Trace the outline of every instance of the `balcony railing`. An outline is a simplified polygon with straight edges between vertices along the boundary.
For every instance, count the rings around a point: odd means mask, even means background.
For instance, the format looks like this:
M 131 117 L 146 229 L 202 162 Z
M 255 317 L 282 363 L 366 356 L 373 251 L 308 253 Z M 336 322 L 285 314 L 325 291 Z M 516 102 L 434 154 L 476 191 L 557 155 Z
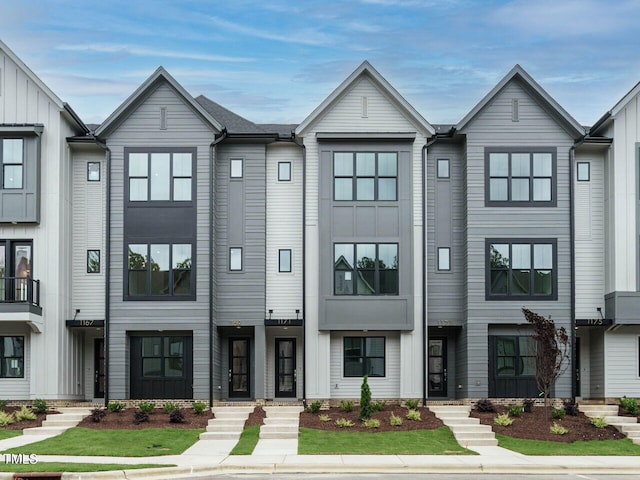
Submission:
M 22 303 L 40 306 L 40 281 L 27 277 L 0 277 L 0 304 L 5 303 Z

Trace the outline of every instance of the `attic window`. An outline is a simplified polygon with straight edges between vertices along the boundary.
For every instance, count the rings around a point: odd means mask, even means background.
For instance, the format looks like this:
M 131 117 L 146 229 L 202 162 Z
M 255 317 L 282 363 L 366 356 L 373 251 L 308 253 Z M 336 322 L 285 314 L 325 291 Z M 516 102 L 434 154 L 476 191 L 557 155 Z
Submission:
M 166 130 L 167 128 L 167 108 L 165 107 L 161 107 L 160 110 L 160 129 L 162 130 Z
M 519 120 L 519 103 L 518 99 L 512 99 L 512 121 L 514 122 L 518 122 Z
M 362 99 L 362 118 L 367 118 L 368 116 L 368 98 L 367 96 L 363 96 Z

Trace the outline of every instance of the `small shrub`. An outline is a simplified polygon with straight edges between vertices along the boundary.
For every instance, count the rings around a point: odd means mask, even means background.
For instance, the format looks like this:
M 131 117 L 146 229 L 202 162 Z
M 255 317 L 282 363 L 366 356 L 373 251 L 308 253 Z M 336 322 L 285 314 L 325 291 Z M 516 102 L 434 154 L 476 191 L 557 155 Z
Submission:
M 107 407 L 110 412 L 115 413 L 119 413 L 123 411 L 125 409 L 126 405 L 124 402 L 115 401 L 109 402 Z
M 553 434 L 560 435 L 564 435 L 568 433 L 568 429 L 554 422 L 550 428 L 550 432 Z
M 138 408 L 139 406 L 140 410 L 148 414 L 152 413 L 154 410 L 156 406 L 155 402 L 149 401 L 144 401 L 139 403 Z
M 383 411 L 386 407 L 386 401 L 377 401 L 372 403 L 372 409 L 374 412 L 378 412 Z
M 407 420 L 417 421 L 421 421 L 421 416 L 419 411 L 414 409 L 409 409 L 406 415 Z
M 408 409 L 412 410 L 416 410 L 418 408 L 419 404 L 419 400 L 417 399 L 409 399 L 405 401 L 405 405 Z
M 493 403 L 488 399 L 481 399 L 476 402 L 476 404 L 475 408 L 478 412 L 482 412 L 495 413 L 496 409 Z
M 535 402 L 533 399 L 524 399 L 523 402 L 523 412 L 526 413 L 532 413 Z
M 185 421 L 185 416 L 183 412 L 183 411 L 178 408 L 179 409 L 175 409 L 170 412 L 169 417 L 170 423 L 184 423 Z
M 370 418 L 364 421 L 364 425 L 365 427 L 370 429 L 379 428 L 380 426 L 380 421 L 377 419 Z
M 637 399 L 633 398 L 627 398 L 626 396 L 620 399 L 620 406 L 629 414 L 637 416 L 639 411 L 639 407 L 638 404 Z
M 33 407 L 36 412 L 41 414 L 47 412 L 48 406 L 45 400 L 43 399 L 35 399 L 33 402 Z
M 320 414 L 318 418 L 323 422 L 327 422 L 331 421 L 331 419 L 329 415 L 325 414 Z
M 343 411 L 347 413 L 351 412 L 353 408 L 353 401 L 347 400 L 343 400 L 341 401 L 340 402 L 340 406 Z
M 164 412 L 169 413 L 180 409 L 180 405 L 178 403 L 174 402 L 166 402 L 163 404 L 163 408 Z
M 91 410 L 90 418 L 91 417 L 92 422 L 99 423 L 106 415 L 106 410 L 105 410 L 101 408 L 95 408 Z
M 344 418 L 340 418 L 335 421 L 336 425 L 341 428 L 346 428 L 353 427 L 354 423 L 350 420 Z
M 604 417 L 600 416 L 601 417 L 595 417 L 591 419 L 591 424 L 595 427 L 600 429 L 608 426 L 608 424 L 605 420 Z
M 133 423 L 137 425 L 138 425 L 144 422 L 148 422 L 149 420 L 149 414 L 145 411 L 141 410 L 137 410 L 134 415 L 134 419 Z
M 504 414 L 497 415 L 494 419 L 494 423 L 499 426 L 509 426 L 513 424 L 513 419 L 509 417 L 509 413 L 502 413 Z
M 394 415 L 396 414 L 391 413 L 390 420 L 390 425 L 393 426 L 401 426 L 403 421 L 401 417 Z
M 207 403 L 201 402 L 195 401 L 197 402 L 193 402 L 192 407 L 196 415 L 203 415 L 207 407 Z
M 20 410 L 15 413 L 15 417 L 17 421 L 23 421 L 34 420 L 36 419 L 36 415 L 31 409 L 26 406 L 23 405 L 20 409 Z
M 322 402 L 320 401 L 315 401 L 308 405 L 307 410 L 314 414 L 319 412 L 322 406 Z
M 508 405 L 507 409 L 510 416 L 513 417 L 517 418 L 521 416 L 524 411 L 524 407 L 521 405 Z
M 364 375 L 361 387 L 361 393 L 359 409 L 359 417 L 361 421 L 365 420 L 371 417 L 373 412 L 371 402 L 371 393 L 370 388 L 368 384 L 368 376 Z
M 14 423 L 14 417 L 12 413 L 7 413 L 3 411 L 0 411 L 0 427 L 4 427 Z
M 567 415 L 572 416 L 576 416 L 579 414 L 579 410 L 578 405 L 573 402 L 569 400 L 570 401 L 565 401 L 563 404 L 564 411 L 565 411 Z
M 560 419 L 564 418 L 564 417 L 566 413 L 564 409 L 556 409 L 554 408 L 551 413 L 552 418 L 560 420 Z
M 7 401 L 9 400 L 0 400 L 0 410 L 4 410 L 7 406 L 9 402 Z

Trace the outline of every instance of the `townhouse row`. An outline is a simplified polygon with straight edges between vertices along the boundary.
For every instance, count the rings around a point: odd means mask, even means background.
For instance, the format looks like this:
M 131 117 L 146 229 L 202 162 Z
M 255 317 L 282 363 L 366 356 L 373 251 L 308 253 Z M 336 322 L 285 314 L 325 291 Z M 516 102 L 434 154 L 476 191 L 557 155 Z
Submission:
M 114 399 L 301 400 L 357 398 L 363 375 L 368 375 L 374 398 L 456 399 L 535 396 L 535 346 L 521 307 L 546 315 L 571 332 L 572 362 L 554 389 L 557 397 L 595 398 L 640 395 L 640 114 L 638 85 L 589 129 L 579 124 L 517 64 L 458 124 L 448 125 L 428 123 L 369 62 L 364 62 L 298 125 L 255 124 L 203 96 L 193 97 L 161 66 L 100 125 L 85 125 L 4 43 L 0 46 L 0 398 L 110 401 Z

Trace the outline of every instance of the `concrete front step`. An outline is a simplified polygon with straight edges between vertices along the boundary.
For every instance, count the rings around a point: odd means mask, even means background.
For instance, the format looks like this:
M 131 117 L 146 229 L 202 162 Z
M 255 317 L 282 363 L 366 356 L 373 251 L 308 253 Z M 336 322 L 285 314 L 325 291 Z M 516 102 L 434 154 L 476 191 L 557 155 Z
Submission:
M 206 431 L 208 432 L 201 433 L 199 437 L 200 440 L 235 440 L 237 441 L 240 437 L 240 433 L 236 432 L 210 432 Z
M 636 423 L 634 424 L 627 424 L 613 425 L 617 428 L 623 433 L 627 434 L 636 433 L 640 433 L 640 423 Z
M 75 426 L 79 423 L 77 421 L 53 420 L 44 420 L 42 423 L 42 427 L 59 427 L 70 428 Z
M 265 425 L 290 424 L 295 424 L 295 425 L 299 424 L 299 417 L 267 417 L 262 420 Z
M 473 439 L 495 439 L 495 435 L 492 431 L 486 432 L 488 431 L 479 431 L 477 432 L 466 432 L 460 433 L 454 432 L 454 436 L 457 440 L 462 441 Z
M 460 445 L 466 448 L 468 447 L 481 446 L 498 446 L 498 440 L 494 438 L 492 439 L 466 439 L 456 438 L 456 439 Z
M 604 416 L 604 419 L 607 423 L 612 424 L 633 424 L 637 423 L 637 418 L 633 417 L 611 416 Z
M 57 426 L 55 427 L 49 426 L 45 427 L 36 427 L 23 429 L 23 435 L 57 435 L 72 427 L 62 426 Z
M 428 409 L 437 415 L 439 413 L 457 413 L 455 412 L 463 413 L 467 415 L 471 410 L 471 406 L 429 406 Z
M 262 425 L 260 431 L 263 432 L 292 432 L 297 433 L 299 428 L 297 424 L 290 425 L 284 424 L 279 424 L 275 425 Z
M 480 424 L 480 420 L 478 418 L 470 417 L 438 417 L 448 426 L 457 425 L 476 425 Z
M 239 418 L 235 419 L 229 418 L 225 418 L 221 419 L 212 419 L 208 421 L 208 426 L 213 426 L 215 425 L 220 426 L 235 427 L 242 430 L 246 421 L 246 418 Z
M 473 425 L 447 425 L 454 434 L 461 434 L 469 432 L 469 433 L 482 432 L 493 432 L 491 425 L 475 424 Z
M 260 439 L 298 439 L 298 431 L 292 432 L 285 432 L 275 431 L 271 432 L 267 431 L 262 431 L 262 428 L 259 435 Z
M 215 418 L 240 418 L 244 417 L 246 418 L 249 414 L 253 412 L 254 408 L 249 408 L 237 409 L 234 407 L 233 409 L 227 410 L 219 408 L 214 408 L 213 411 Z
M 589 416 L 593 415 L 598 416 L 603 416 L 607 415 L 612 416 L 617 415 L 618 411 L 618 405 L 579 405 L 579 411 L 583 412 L 585 415 Z
M 224 432 L 238 434 L 239 436 L 243 430 L 243 426 L 237 427 L 239 426 L 228 426 L 215 424 L 211 424 L 206 427 L 206 432 Z

